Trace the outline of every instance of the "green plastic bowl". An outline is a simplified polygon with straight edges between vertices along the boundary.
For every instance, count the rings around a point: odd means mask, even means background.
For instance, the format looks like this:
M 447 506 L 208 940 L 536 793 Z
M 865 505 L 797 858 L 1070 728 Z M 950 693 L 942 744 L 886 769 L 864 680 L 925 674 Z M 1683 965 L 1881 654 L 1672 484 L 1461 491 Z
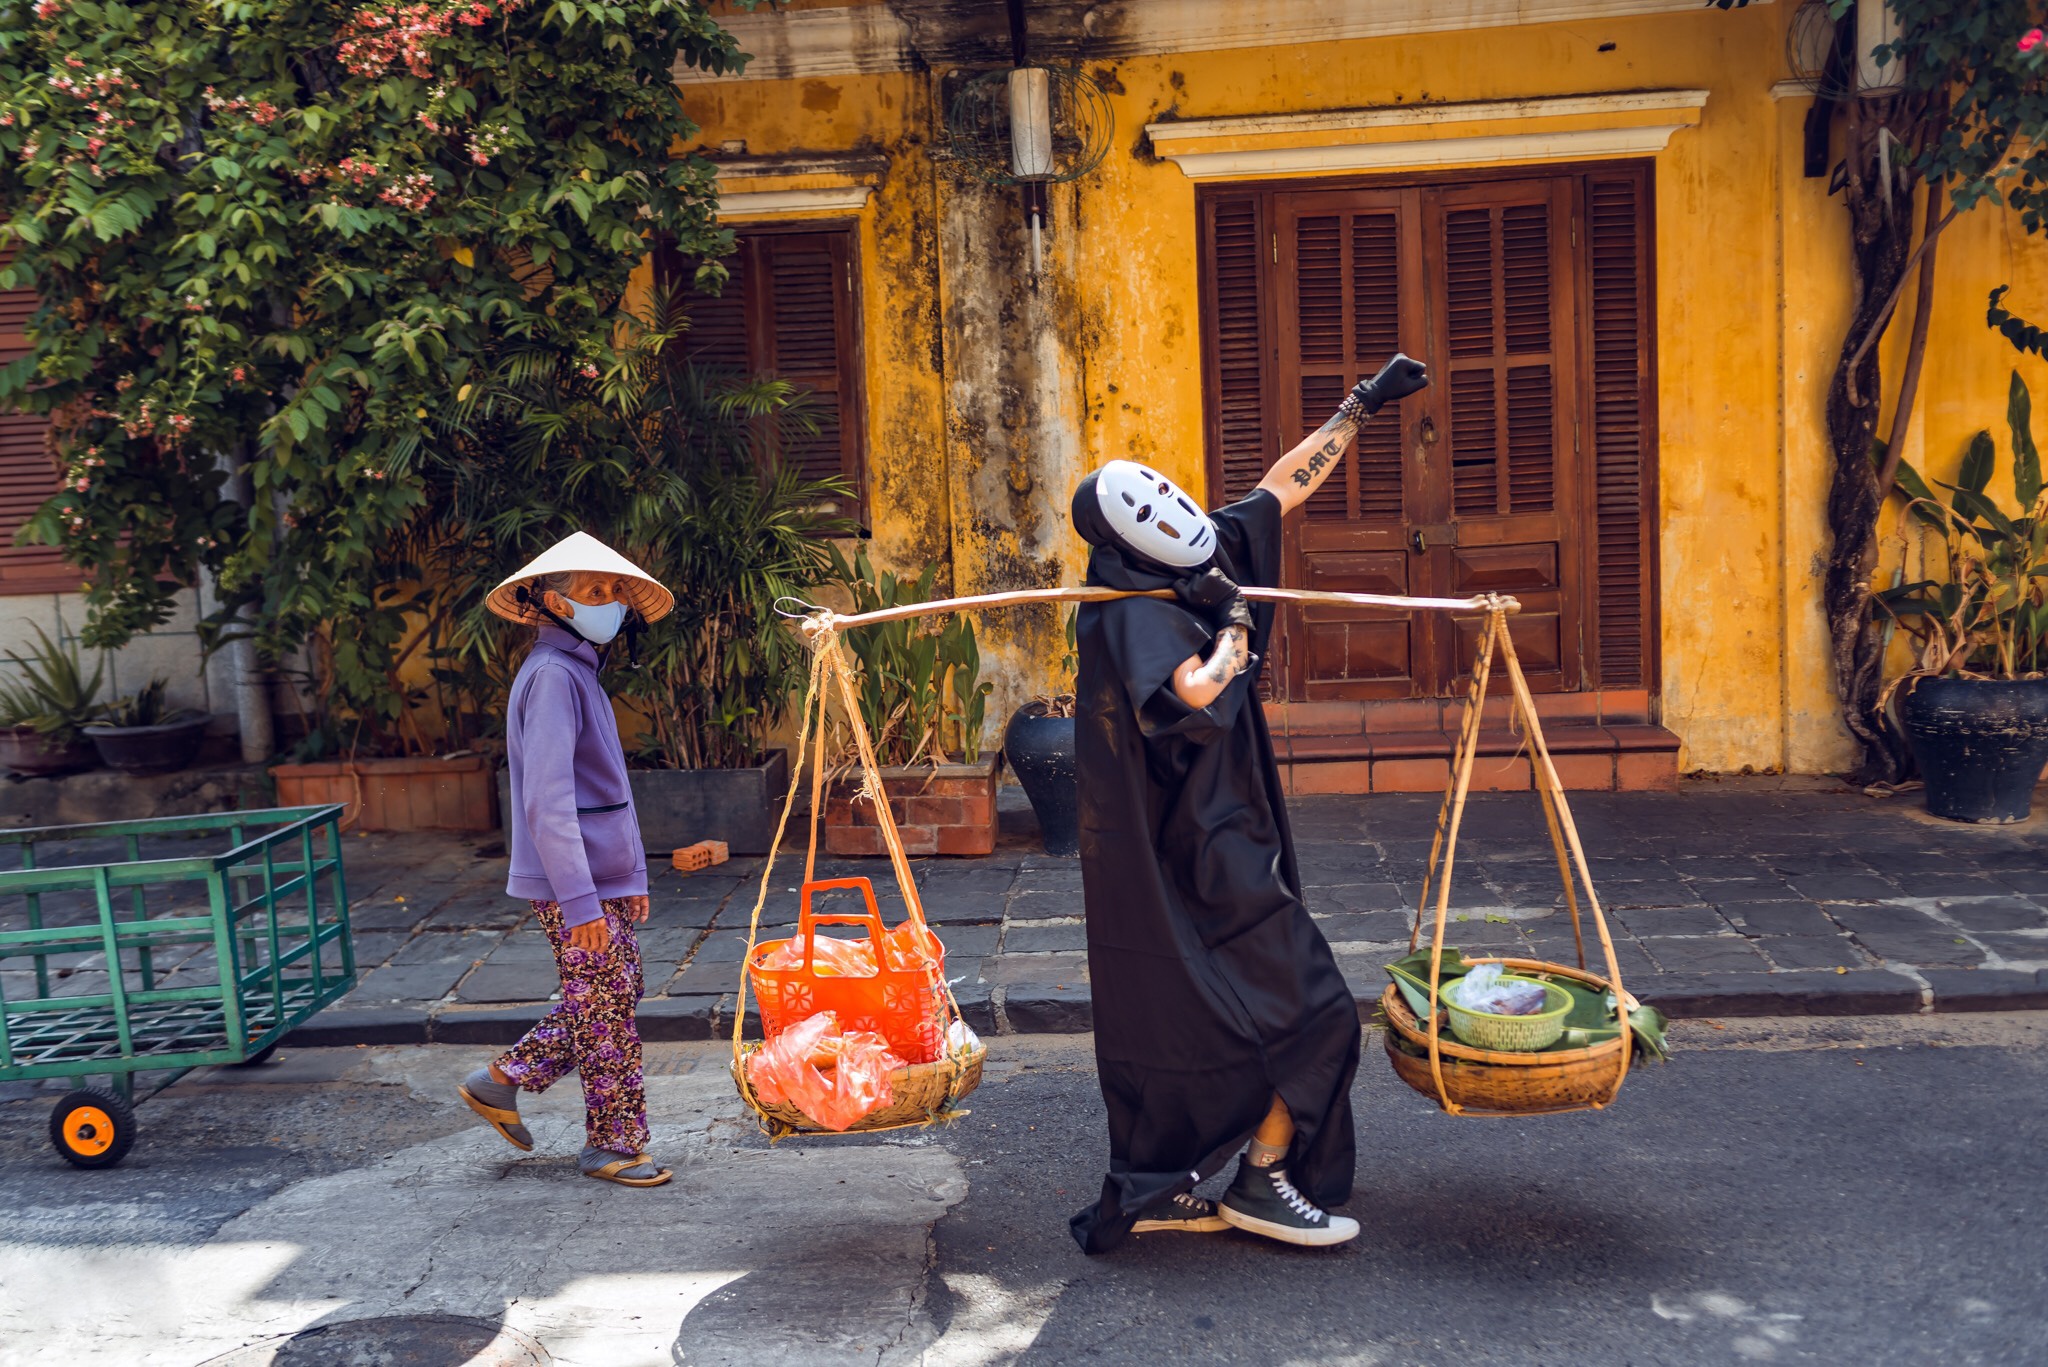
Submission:
M 1531 1052 L 1546 1048 L 1561 1037 L 1574 1000 L 1561 986 L 1525 975 L 1503 973 L 1501 980 L 1533 983 L 1546 989 L 1546 1008 L 1531 1015 L 1513 1016 L 1473 1011 L 1458 1004 L 1446 986 L 1443 999 L 1452 1033 L 1472 1047 L 1509 1052 Z

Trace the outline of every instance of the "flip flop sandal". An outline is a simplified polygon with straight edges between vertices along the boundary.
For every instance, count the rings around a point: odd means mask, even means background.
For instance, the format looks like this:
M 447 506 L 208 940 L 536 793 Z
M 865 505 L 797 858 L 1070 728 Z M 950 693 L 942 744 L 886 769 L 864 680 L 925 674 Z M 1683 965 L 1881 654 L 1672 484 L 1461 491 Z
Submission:
M 592 1170 L 580 1170 L 585 1177 L 631 1187 L 655 1187 L 669 1182 L 673 1176 L 671 1170 L 660 1168 L 654 1176 L 639 1178 L 623 1176 L 624 1172 L 652 1162 L 649 1156 L 643 1153 L 626 1158 L 616 1159 Z
M 458 1086 L 459 1094 L 469 1107 L 487 1122 L 507 1141 L 522 1151 L 532 1151 L 533 1143 L 530 1134 L 516 1111 L 491 1106 L 477 1098 L 466 1086 Z

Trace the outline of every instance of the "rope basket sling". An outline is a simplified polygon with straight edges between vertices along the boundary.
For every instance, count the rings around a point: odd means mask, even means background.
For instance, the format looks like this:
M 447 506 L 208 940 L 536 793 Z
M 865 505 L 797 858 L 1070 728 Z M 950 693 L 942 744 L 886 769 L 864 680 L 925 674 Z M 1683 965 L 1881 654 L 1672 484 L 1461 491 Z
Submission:
M 1614 945 L 1593 887 L 1588 864 L 1507 627 L 1505 607 L 1493 605 L 1483 623 L 1448 786 L 1440 812 L 1410 942 L 1411 954 L 1417 950 L 1433 891 L 1435 903 L 1428 986 L 1429 1019 L 1419 1022 L 1398 988 L 1390 983 L 1380 999 L 1386 1051 L 1398 1077 L 1452 1114 L 1507 1116 L 1598 1110 L 1613 1102 L 1627 1075 L 1633 1054 L 1627 1014 L 1638 1005 L 1623 989 Z M 1615 997 L 1620 1028 L 1616 1037 L 1579 1049 L 1513 1052 L 1473 1048 L 1443 1034 L 1442 962 L 1455 854 L 1478 745 L 1483 702 L 1497 651 L 1511 689 L 1511 720 L 1525 728 L 1537 788 L 1570 915 L 1578 961 L 1578 968 L 1519 958 L 1467 958 L 1467 963 L 1499 963 L 1503 969 L 1570 980 Z M 1593 921 L 1607 975 L 1587 971 L 1576 874 Z
M 1415 953 L 1433 890 L 1436 898 L 1428 985 L 1429 1019 L 1421 1022 L 1391 983 L 1380 998 L 1387 1053 L 1398 1076 L 1453 1115 L 1515 1116 L 1601 1109 L 1613 1101 L 1628 1074 L 1633 1054 L 1628 1014 L 1639 1004 L 1623 990 L 1615 948 L 1592 884 L 1590 870 L 1506 623 L 1520 603 L 1502 594 L 1450 599 L 1246 587 L 1243 594 L 1253 600 L 1485 614 L 1448 784 L 1439 816 L 1410 942 Z M 1525 733 L 1538 792 L 1573 927 L 1578 967 L 1514 958 L 1468 958 L 1613 994 L 1620 1028 L 1616 1037 L 1581 1048 L 1520 1052 L 1478 1049 L 1443 1035 L 1442 959 L 1455 854 L 1479 742 L 1482 708 L 1497 654 L 1511 690 L 1510 721 Z M 797 742 L 798 772 L 792 775 L 753 911 L 734 1024 L 731 1069 L 741 1096 L 773 1139 L 793 1133 L 834 1133 L 790 1105 L 764 1105 L 747 1082 L 746 1060 L 758 1046 L 743 1042 L 748 974 L 774 864 L 796 797 L 805 749 L 816 726 L 806 883 L 815 868 L 824 757 L 826 694 L 836 690 L 856 745 L 863 776 L 911 922 L 923 931 L 922 909 L 857 702 L 838 630 L 932 614 L 1057 602 L 1102 602 L 1133 596 L 1173 599 L 1172 590 L 1132 592 L 1093 587 L 1025 590 L 913 604 L 848 616 L 792 599 L 814 657 Z M 954 1048 L 949 1041 L 946 1055 L 930 1063 L 910 1065 L 892 1074 L 892 1101 L 845 1132 L 923 1125 L 963 1113 L 955 1108 L 980 1082 L 986 1047 Z M 1606 976 L 1587 971 L 1580 904 L 1581 889 L 1602 951 Z M 951 1022 L 962 1018 L 939 964 L 927 958 L 924 969 Z
M 927 934 L 921 902 L 881 779 L 872 744 L 855 699 L 850 669 L 830 615 L 812 614 L 802 627 L 813 656 L 796 746 L 797 759 L 763 870 L 751 921 L 734 1016 L 731 1072 L 741 1097 L 772 1141 L 794 1134 L 856 1133 L 923 1125 L 965 1114 L 957 1105 L 980 1085 L 986 1046 L 957 1047 L 949 1030 L 941 1057 L 895 1069 L 890 1076 L 891 1100 L 842 1131 L 820 1124 L 791 1103 L 766 1103 L 756 1095 L 747 1075 L 747 1061 L 760 1046 L 744 1041 L 748 988 L 755 961 L 759 927 L 778 854 L 798 792 L 807 746 L 811 746 L 811 805 L 805 884 L 814 882 L 825 767 L 827 694 L 836 689 L 856 746 L 863 777 L 863 793 L 872 797 L 896 881 L 921 948 Z M 927 983 L 944 1007 L 947 1027 L 962 1018 L 939 961 L 920 953 Z M 883 949 L 878 940 L 873 947 L 879 966 Z

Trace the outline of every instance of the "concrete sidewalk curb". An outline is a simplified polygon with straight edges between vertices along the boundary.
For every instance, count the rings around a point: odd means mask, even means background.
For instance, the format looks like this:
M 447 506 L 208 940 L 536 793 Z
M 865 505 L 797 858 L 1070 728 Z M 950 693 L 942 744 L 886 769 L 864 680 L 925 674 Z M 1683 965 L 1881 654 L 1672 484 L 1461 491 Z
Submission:
M 1839 1017 L 2048 1009 L 2048 970 L 1926 969 L 1913 976 L 1887 970 L 1661 975 L 1632 992 L 1674 1019 L 1792 1016 Z M 552 1007 L 550 1002 L 484 1007 L 437 1003 L 424 1010 L 395 1008 L 329 1010 L 291 1032 L 282 1043 L 297 1048 L 434 1043 L 510 1045 Z M 968 1025 L 984 1036 L 1088 1033 L 1093 1027 L 1092 998 L 1085 988 L 1016 984 L 962 996 L 959 1003 Z M 641 1002 L 638 1018 L 643 1039 L 652 1042 L 685 1042 L 727 1037 L 732 1027 L 733 996 L 652 997 Z M 1360 1018 L 1369 1021 L 1376 1011 L 1377 994 L 1357 998 Z M 748 1011 L 747 1037 L 758 1038 L 758 1015 Z

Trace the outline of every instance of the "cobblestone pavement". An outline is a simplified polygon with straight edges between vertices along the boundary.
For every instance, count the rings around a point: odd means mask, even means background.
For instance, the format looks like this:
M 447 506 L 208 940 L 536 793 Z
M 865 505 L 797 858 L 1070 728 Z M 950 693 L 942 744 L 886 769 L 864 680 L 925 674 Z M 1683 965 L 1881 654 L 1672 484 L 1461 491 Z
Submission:
M 1964 827 L 1928 819 L 1911 796 L 1886 801 L 1780 780 L 1691 781 L 1674 794 L 1578 794 L 1573 804 L 1628 987 L 1675 1015 L 1879 1014 L 2048 1007 L 2048 819 L 2005 828 Z M 558 988 L 547 945 L 522 903 L 502 895 L 505 860 L 495 841 L 427 835 L 367 835 L 345 841 L 361 985 L 302 1032 L 295 1043 L 505 1042 L 517 1036 Z M 1085 1031 L 1090 1021 L 1079 863 L 1037 853 L 1029 810 L 1007 790 L 1004 839 L 994 857 L 914 861 L 925 908 L 947 945 L 949 977 L 969 1021 L 985 1033 Z M 1380 966 L 1403 953 L 1439 803 L 1434 797 L 1302 798 L 1291 805 L 1307 898 L 1367 1010 L 1385 980 Z M 762 861 L 739 859 L 693 876 L 660 870 L 642 940 L 648 995 L 640 1015 L 650 1039 L 699 1039 L 727 1031 Z M 1449 941 L 1467 949 L 1571 962 L 1574 944 L 1541 814 L 1527 794 L 1473 797 L 1454 877 Z M 779 860 L 762 919 L 762 938 L 788 934 L 796 919 L 802 851 Z M 871 876 L 886 919 L 903 913 L 884 860 L 820 861 L 818 877 Z M 849 893 L 830 910 L 855 910 Z

